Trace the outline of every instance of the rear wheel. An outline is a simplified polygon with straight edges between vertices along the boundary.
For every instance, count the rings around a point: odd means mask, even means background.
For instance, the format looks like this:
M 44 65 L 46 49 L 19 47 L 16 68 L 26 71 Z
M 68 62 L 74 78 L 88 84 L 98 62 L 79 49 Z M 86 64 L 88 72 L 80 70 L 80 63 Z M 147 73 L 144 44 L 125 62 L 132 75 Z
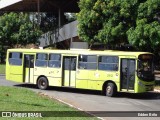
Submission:
M 116 92 L 117 92 L 115 84 L 110 82 L 110 83 L 107 84 L 105 88 L 105 95 L 109 97 L 111 97 L 115 96 Z
M 37 84 L 38 88 L 43 90 L 47 89 L 48 85 L 48 80 L 44 77 L 40 77 L 37 82 Z

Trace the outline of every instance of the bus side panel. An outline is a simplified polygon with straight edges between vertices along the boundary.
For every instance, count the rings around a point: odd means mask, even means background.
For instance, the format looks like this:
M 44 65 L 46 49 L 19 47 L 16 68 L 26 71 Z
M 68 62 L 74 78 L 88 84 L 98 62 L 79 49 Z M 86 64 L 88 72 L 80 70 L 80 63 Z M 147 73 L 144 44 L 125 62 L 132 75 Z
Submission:
M 102 90 L 102 87 L 104 83 L 107 79 L 105 73 L 104 75 L 105 72 L 100 71 L 96 70 L 98 71 L 90 71 L 89 74 L 88 88 L 90 89 L 101 90 Z
M 93 89 L 93 90 L 97 90 L 98 87 L 98 81 L 99 81 L 98 78 L 99 78 L 99 73 L 96 70 L 90 70 L 88 74 L 89 74 L 89 80 L 88 80 L 88 89 Z M 98 81 L 97 81 L 98 80 Z
M 62 85 L 61 70 L 60 68 L 52 68 L 42 67 L 44 68 L 39 67 L 35 67 L 34 74 L 34 82 L 36 85 L 36 82 L 39 76 L 43 76 L 47 77 L 49 84 L 49 86 L 61 86 Z
M 102 85 L 103 87 L 104 82 L 109 80 L 114 82 L 116 84 L 117 90 L 118 92 L 120 89 L 120 74 L 117 70 L 117 72 L 113 71 L 115 72 L 109 71 L 100 71 L 97 73 L 99 77 L 97 79 L 100 81 L 102 81 L 102 83 L 100 82 L 97 89 L 100 90 L 102 90 Z
M 34 72 L 34 84 L 38 83 L 37 82 L 37 80 L 40 76 L 44 76 L 47 77 L 47 71 L 46 72 L 47 68 L 48 67 L 36 67 L 35 65 Z M 49 78 L 47 78 L 47 79 L 48 79 Z
M 6 80 L 9 80 L 17 82 L 23 82 L 23 65 L 19 66 L 11 65 L 9 63 L 9 53 L 7 50 L 7 55 L 6 59 L 7 57 L 6 62 Z
M 82 88 L 87 89 L 88 87 L 88 70 L 77 70 L 76 77 L 76 88 Z
M 61 83 L 61 78 L 59 78 L 47 77 L 49 82 L 49 86 L 62 86 Z
M 23 66 L 14 66 L 10 65 L 9 69 L 10 67 L 9 71 L 10 77 L 7 79 L 17 82 L 23 82 Z
M 10 70 L 9 72 L 10 68 L 9 70 L 9 64 L 8 59 L 9 53 L 7 51 L 6 62 L 6 80 L 9 80 L 10 76 Z
M 137 76 L 135 78 L 134 90 L 136 90 L 133 92 L 137 93 L 140 92 L 144 92 L 144 87 L 138 85 L 138 82 L 139 80 Z
M 62 76 L 61 78 L 62 74 L 61 70 L 62 72 L 61 68 L 48 68 L 46 71 L 48 77 L 49 85 L 50 86 L 62 86 Z
M 6 80 L 9 80 L 10 76 L 8 66 L 6 63 Z

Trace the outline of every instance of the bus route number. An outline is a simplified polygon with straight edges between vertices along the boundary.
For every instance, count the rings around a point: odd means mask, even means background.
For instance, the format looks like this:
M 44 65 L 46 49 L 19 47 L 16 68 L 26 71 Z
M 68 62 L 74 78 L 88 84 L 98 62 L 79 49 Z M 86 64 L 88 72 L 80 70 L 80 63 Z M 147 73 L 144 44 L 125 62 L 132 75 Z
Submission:
M 107 74 L 107 77 L 113 77 L 113 74 Z

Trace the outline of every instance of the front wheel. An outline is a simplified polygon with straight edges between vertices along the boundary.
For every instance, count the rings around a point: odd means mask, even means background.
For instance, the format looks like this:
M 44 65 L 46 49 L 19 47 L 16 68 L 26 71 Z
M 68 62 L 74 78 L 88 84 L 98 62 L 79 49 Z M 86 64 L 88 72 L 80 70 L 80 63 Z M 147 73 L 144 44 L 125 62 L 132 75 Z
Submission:
M 111 97 L 115 96 L 116 92 L 117 92 L 115 84 L 114 84 L 110 82 L 110 83 L 107 84 L 105 88 L 105 95 L 109 97 Z
M 40 77 L 37 82 L 37 84 L 38 88 L 43 90 L 47 89 L 48 85 L 48 80 L 44 77 Z

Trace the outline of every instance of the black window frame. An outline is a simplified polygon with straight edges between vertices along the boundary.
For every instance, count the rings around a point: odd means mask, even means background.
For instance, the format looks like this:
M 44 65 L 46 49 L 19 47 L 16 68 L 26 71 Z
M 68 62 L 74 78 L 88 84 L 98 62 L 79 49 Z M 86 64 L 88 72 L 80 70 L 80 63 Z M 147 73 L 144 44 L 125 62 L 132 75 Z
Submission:
M 8 62 L 9 60 L 9 65 L 18 66 L 22 66 L 22 56 L 23 56 L 22 52 L 9 52 L 9 57 Z M 19 58 L 17 55 L 15 56 L 12 54 L 19 54 Z
M 142 81 L 146 81 L 149 82 L 154 81 L 154 55 L 152 54 L 141 54 L 138 56 L 137 67 L 137 74 L 138 78 L 142 80 Z M 147 58 L 145 58 L 146 55 Z M 146 66 L 143 65 L 146 64 Z M 144 69 L 147 68 L 146 70 Z
M 61 63 L 62 59 L 61 61 L 62 57 L 61 54 L 55 53 L 51 53 L 49 54 L 48 67 L 53 68 L 61 68 Z M 51 55 L 59 55 L 59 59 L 53 59 L 55 60 L 51 59 Z M 53 64 L 57 62 L 59 65 L 55 64 Z M 52 66 L 51 63 L 51 62 L 53 62 Z
M 81 54 L 80 56 L 79 54 L 78 61 L 78 69 L 89 70 L 97 70 L 97 65 L 98 59 L 97 55 L 87 55 Z M 94 59 L 89 59 L 88 57 L 90 56 L 95 56 L 96 57 L 95 61 L 92 61 Z M 94 67 L 92 66 L 95 65 Z M 83 59 L 83 57 L 84 57 L 84 58 Z M 92 64 L 92 65 L 91 66 L 91 64 Z M 91 60 L 91 61 L 90 61 L 90 60 Z
M 48 65 L 48 54 L 46 53 L 36 53 L 36 57 L 35 64 L 36 67 L 47 67 Z M 45 56 L 46 54 L 45 59 L 41 59 L 37 56 L 40 54 L 45 54 Z
M 109 71 L 118 71 L 119 67 L 119 57 L 117 56 L 106 55 L 102 55 L 98 57 L 98 70 Z M 109 61 L 102 61 L 101 57 L 114 57 L 118 60 L 114 60 L 112 63 L 109 59 Z M 104 66 L 102 67 L 104 68 L 101 67 L 100 69 L 100 65 Z M 101 62 L 100 60 L 101 58 Z M 114 67 L 114 65 L 115 65 L 115 66 Z M 111 68 L 112 68 L 112 69 L 111 70 Z M 113 69 L 114 68 L 116 69 Z

